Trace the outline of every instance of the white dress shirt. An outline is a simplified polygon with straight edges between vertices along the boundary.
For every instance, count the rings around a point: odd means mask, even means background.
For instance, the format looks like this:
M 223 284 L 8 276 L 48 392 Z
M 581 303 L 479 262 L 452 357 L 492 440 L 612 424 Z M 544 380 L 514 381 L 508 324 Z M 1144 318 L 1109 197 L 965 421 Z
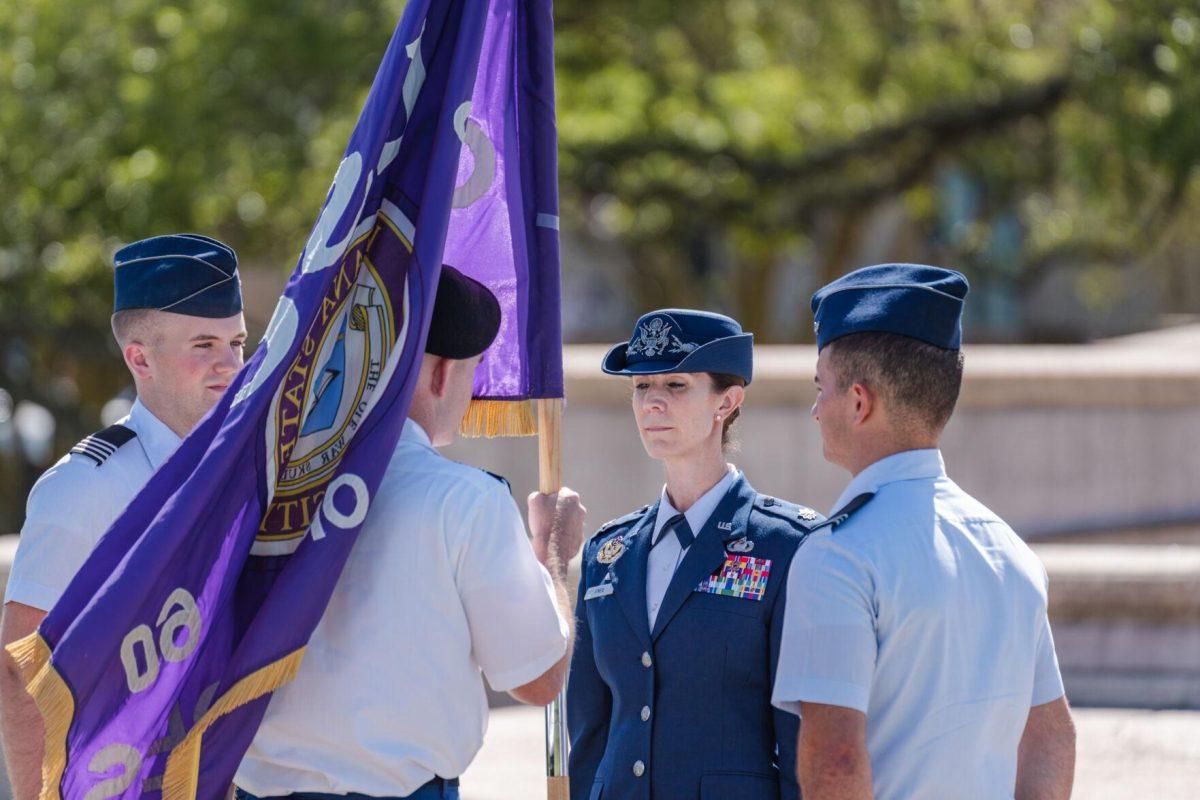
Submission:
M 1063 690 L 1047 615 L 1047 574 L 1037 557 L 1002 520 L 948 479 L 938 450 L 905 451 L 880 460 L 857 475 L 834 507 L 835 511 L 863 492 L 877 494 L 839 526 L 815 531 L 797 552 L 789 573 L 783 634 L 773 698 L 775 706 L 799 714 L 801 701 L 844 706 L 867 714 L 867 740 L 876 800 L 935 798 L 1010 800 L 1014 794 L 1018 745 L 1030 708 L 1062 697 Z
M 26 516 L 5 594 L 5 602 L 13 601 L 46 611 L 53 607 L 102 536 L 154 473 L 179 445 L 182 439 L 140 403 L 136 401 L 127 417 L 118 422 L 135 432 L 135 438 L 118 448 L 101 465 L 86 455 L 75 453 L 65 455 L 39 478 L 27 499 Z
M 651 542 L 655 542 L 648 556 L 646 584 L 646 592 L 649 628 L 653 630 L 658 612 L 675 571 L 689 548 L 682 548 L 677 537 L 671 532 L 660 535 L 665 524 L 680 512 L 672 504 L 664 484 Z M 699 536 L 702 529 L 739 474 L 734 465 L 727 465 L 728 470 L 724 477 L 689 507 L 684 516 L 694 535 Z
M 259 797 L 303 792 L 405 797 L 434 777 L 458 778 L 482 745 L 488 711 L 483 675 L 497 691 L 509 690 L 538 678 L 565 655 L 569 635 L 566 621 L 559 615 L 551 577 L 536 559 L 509 488 L 482 470 L 443 458 L 418 424 L 408 420 L 327 608 L 311 638 L 295 681 L 274 692 L 262 723 L 235 777 L 236 785 Z

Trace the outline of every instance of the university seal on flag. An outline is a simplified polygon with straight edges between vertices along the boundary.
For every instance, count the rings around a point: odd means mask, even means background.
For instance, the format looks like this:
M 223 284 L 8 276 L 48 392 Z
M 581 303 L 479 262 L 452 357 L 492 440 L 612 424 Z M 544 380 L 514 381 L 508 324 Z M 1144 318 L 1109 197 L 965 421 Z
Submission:
M 254 355 L 218 402 L 112 525 L 35 632 L 7 646 L 44 721 L 41 800 L 132 800 L 224 800 L 275 691 L 297 676 L 307 645 L 329 602 L 405 425 L 442 264 L 449 264 L 492 288 L 512 333 L 487 353 L 472 394 L 488 403 L 562 397 L 551 7 L 548 0 L 432 0 L 406 5 L 313 230 Z M 481 134 L 493 143 L 494 171 L 479 168 Z
M 287 371 L 273 401 L 269 434 L 278 470 L 277 488 L 259 529 L 255 553 L 278 554 L 293 551 L 314 520 L 346 447 L 370 407 L 370 399 L 378 387 L 385 364 L 406 322 L 404 285 L 389 285 L 382 275 L 404 274 L 395 268 L 396 262 L 406 263 L 411 253 L 411 243 L 381 210 L 375 227 L 352 244 L 340 262 L 321 300 L 320 309 Z M 387 265 L 379 270 L 376 261 Z

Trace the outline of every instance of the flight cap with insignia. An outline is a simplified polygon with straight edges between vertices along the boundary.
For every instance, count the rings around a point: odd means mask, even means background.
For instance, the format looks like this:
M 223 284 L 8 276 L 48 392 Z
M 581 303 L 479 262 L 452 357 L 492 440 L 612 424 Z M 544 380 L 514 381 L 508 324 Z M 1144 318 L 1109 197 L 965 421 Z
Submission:
M 443 264 L 425 348 L 426 353 L 454 360 L 468 359 L 483 353 L 495 340 L 501 324 L 501 310 L 497 298 L 485 285 L 448 265 Z
M 241 285 L 237 270 L 237 256 L 231 248 L 212 238 L 195 234 L 169 234 L 137 241 L 118 250 L 114 257 L 115 274 L 114 311 L 130 309 L 152 309 L 205 318 L 228 318 L 242 311 Z
M 969 283 L 960 272 L 936 267 L 910 264 L 885 264 L 858 269 L 826 285 L 813 295 L 811 305 L 814 317 L 818 349 L 846 335 L 863 332 L 893 333 L 917 339 L 944 349 L 960 349 L 962 334 L 961 318 Z
M 602 371 L 612 375 L 634 375 L 693 372 L 725 373 L 739 376 L 749 383 L 752 376 L 752 356 L 753 334 L 744 332 L 736 320 L 717 313 L 684 309 L 663 309 L 645 314 L 637 321 L 630 341 L 618 344 L 609 350 L 602 362 Z

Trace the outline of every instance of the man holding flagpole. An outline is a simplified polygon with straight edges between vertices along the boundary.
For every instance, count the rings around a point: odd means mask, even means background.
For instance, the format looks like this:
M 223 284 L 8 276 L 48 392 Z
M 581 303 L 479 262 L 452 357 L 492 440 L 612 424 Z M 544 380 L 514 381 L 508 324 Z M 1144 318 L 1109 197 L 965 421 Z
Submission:
M 487 720 L 487 703 L 481 672 L 493 687 L 531 705 L 550 704 L 564 684 L 569 658 L 570 612 L 565 585 L 567 564 L 582 545 L 584 509 L 572 490 L 529 496 L 532 548 L 506 483 L 485 471 L 447 459 L 434 449 L 453 443 L 471 399 L 475 369 L 500 328 L 500 304 L 486 287 L 451 267 L 443 266 L 423 358 L 407 419 L 372 506 L 294 681 L 276 691 L 235 779 L 241 800 L 288 796 L 308 799 L 366 795 L 375 798 L 458 798 L 457 780 L 481 747 Z
M 440 630 L 430 595 L 411 602 L 391 601 L 388 593 L 408 582 L 433 581 L 440 562 L 443 588 L 501 549 L 507 560 L 466 585 L 480 594 L 461 597 L 457 636 L 423 638 L 432 646 L 382 649 L 330 679 L 356 682 L 370 701 L 337 714 L 344 733 L 357 726 L 389 736 L 382 749 L 334 754 L 370 773 L 379 752 L 398 754 L 389 742 L 412 741 L 389 708 L 392 686 L 453 662 L 467 676 L 472 656 L 492 681 L 541 701 L 556 685 L 568 642 L 547 582 L 513 518 L 474 478 L 459 477 L 474 493 L 447 493 L 443 526 L 457 537 L 475 503 L 507 545 L 479 536 L 439 560 L 427 550 L 437 537 L 414 530 L 415 516 L 386 511 L 403 484 L 390 477 L 399 453 L 448 471 L 429 448 L 442 429 L 418 431 L 428 396 L 446 397 L 447 377 L 468 382 L 486 433 L 524 432 L 530 402 L 562 398 L 551 7 L 548 0 L 414 0 L 406 5 L 318 217 L 258 348 L 210 411 L 112 524 L 36 631 L 6 646 L 43 719 L 42 799 L 131 800 L 153 791 L 166 800 L 223 800 L 276 692 L 297 677 L 308 655 L 325 676 L 348 650 L 348 636 L 376 639 L 391 621 Z M 464 353 L 426 354 L 443 266 L 446 262 L 490 289 L 500 306 L 499 332 L 476 370 L 451 364 L 471 361 Z M 502 609 L 531 584 L 539 591 L 539 622 L 512 660 L 469 650 L 493 632 L 469 610 L 482 604 Z M 533 504 L 534 548 L 552 565 L 577 549 L 580 510 L 567 494 L 553 499 L 561 515 L 544 514 L 549 500 Z M 471 744 L 459 742 L 455 753 L 413 754 L 389 791 L 410 793 L 434 777 L 452 780 Z M 317 629 L 327 615 L 344 619 L 344 605 L 366 602 L 382 612 L 371 629 Z M 408 564 L 371 584 L 382 595 L 365 601 L 353 571 L 339 580 L 352 554 L 360 565 Z M 414 718 L 422 726 L 450 725 L 441 705 Z M 319 749 L 337 752 L 356 740 L 345 734 Z M 344 780 L 362 776 L 319 767 L 312 771 Z M 386 668 L 401 656 L 410 673 Z M 434 648 L 460 648 L 454 661 Z M 439 421 L 454 416 L 439 399 Z M 264 791 L 251 775 L 245 789 Z

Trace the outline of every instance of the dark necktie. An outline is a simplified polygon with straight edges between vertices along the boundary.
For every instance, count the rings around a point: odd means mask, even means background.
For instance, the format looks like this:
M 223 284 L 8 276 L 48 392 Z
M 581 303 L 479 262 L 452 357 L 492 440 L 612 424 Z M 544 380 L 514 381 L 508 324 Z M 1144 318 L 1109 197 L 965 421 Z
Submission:
M 675 535 L 679 542 L 682 549 L 686 550 L 694 541 L 695 537 L 683 513 L 679 513 L 667 521 L 660 532 L 658 541 L 662 541 L 665 535 L 668 530 L 673 530 Z

